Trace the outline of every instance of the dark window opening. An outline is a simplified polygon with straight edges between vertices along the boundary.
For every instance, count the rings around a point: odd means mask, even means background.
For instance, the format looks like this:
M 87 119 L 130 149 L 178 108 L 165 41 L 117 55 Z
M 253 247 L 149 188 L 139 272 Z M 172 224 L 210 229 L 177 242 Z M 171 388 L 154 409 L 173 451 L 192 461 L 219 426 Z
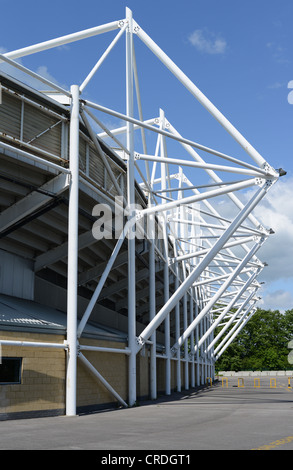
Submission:
M 17 358 L 7 357 L 2 357 L 0 360 L 0 384 L 17 384 L 21 383 L 21 367 L 22 359 L 18 357 Z

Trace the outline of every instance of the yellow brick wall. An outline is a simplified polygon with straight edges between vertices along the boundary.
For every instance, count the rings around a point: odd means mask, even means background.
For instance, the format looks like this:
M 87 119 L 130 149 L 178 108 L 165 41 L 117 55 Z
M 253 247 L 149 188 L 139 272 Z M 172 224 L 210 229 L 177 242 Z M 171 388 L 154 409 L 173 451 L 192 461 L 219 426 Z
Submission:
M 22 379 L 21 384 L 0 385 L 0 414 L 18 412 L 65 410 L 66 382 L 66 351 L 59 349 L 10 346 L 2 346 L 2 357 L 22 357 Z M 84 355 L 122 398 L 127 402 L 128 394 L 128 356 L 123 354 L 107 352 L 81 351 Z M 77 407 L 82 407 L 106 404 L 115 402 L 116 400 L 103 384 L 97 380 L 82 362 L 78 360 L 77 375 Z M 149 396 L 149 358 L 146 350 L 145 354 L 137 354 L 137 398 Z M 63 335 L 52 335 L 1 331 L 0 338 L 6 340 L 52 342 L 63 344 L 64 339 Z M 119 342 L 113 342 L 90 339 L 82 339 L 81 343 L 88 345 L 123 349 L 127 345 Z M 157 359 L 157 379 L 158 391 L 164 393 L 165 387 L 165 360 Z M 176 361 L 171 361 L 171 374 L 172 380 L 171 389 L 176 390 Z M 181 363 L 181 374 L 182 386 L 184 383 L 184 364 Z
M 0 385 L 0 413 L 12 413 L 17 412 L 42 410 L 63 409 L 65 405 L 64 401 L 65 393 L 65 351 L 57 349 L 11 346 L 2 345 L 2 357 L 22 357 L 22 378 L 20 384 L 16 384 Z M 25 333 L 15 332 L 1 332 L 1 339 L 5 340 L 52 342 L 63 343 L 63 336 Z
M 18 412 L 37 412 L 65 409 L 66 385 L 66 351 L 57 349 L 33 347 L 9 346 L 2 345 L 2 357 L 22 357 L 22 375 L 21 384 L 0 384 L 0 415 Z M 123 354 L 85 351 L 84 355 L 119 394 L 126 401 L 128 393 L 128 363 L 127 356 Z M 116 402 L 115 398 L 110 394 L 100 382 L 96 380 L 80 361 L 78 361 L 77 374 L 77 407 L 82 406 L 97 405 Z M 52 335 L 1 331 L 0 338 L 4 340 L 51 342 L 63 344 L 64 339 L 63 335 Z M 121 343 L 83 339 L 83 344 L 106 347 L 124 348 L 125 344 Z

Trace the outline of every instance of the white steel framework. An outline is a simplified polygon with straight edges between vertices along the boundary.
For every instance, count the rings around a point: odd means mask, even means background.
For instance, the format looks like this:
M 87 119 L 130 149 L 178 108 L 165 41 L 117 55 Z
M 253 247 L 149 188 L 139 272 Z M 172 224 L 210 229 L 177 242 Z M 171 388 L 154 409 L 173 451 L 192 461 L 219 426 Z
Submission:
M 69 168 L 63 166 L 50 155 L 48 164 L 58 173 L 53 184 L 43 188 L 58 193 L 69 187 L 68 230 L 68 244 L 57 252 L 45 254 L 36 260 L 36 270 L 46 265 L 51 256 L 68 256 L 67 319 L 67 339 L 63 346 L 68 352 L 66 415 L 76 415 L 76 379 L 78 358 L 123 406 L 133 406 L 137 399 L 136 382 L 136 357 L 146 346 L 150 359 L 150 395 L 153 400 L 157 396 L 156 373 L 156 361 L 159 356 L 165 360 L 165 394 L 171 394 L 171 361 L 176 363 L 176 387 L 178 391 L 204 383 L 207 377 L 214 377 L 215 362 L 255 312 L 260 284 L 256 278 L 266 265 L 257 256 L 257 252 L 273 231 L 261 225 L 252 212 L 283 172 L 276 171 L 240 133 L 135 21 L 127 7 L 125 19 L 54 39 L 0 55 L 1 60 L 39 80 L 55 92 L 59 101 L 70 104 L 70 141 Z M 104 164 L 110 185 L 115 189 L 120 208 L 126 216 L 125 223 L 116 240 L 113 251 L 102 267 L 96 266 L 99 280 L 81 320 L 77 322 L 78 252 L 82 240 L 78 233 L 79 219 L 79 189 L 81 182 L 79 170 L 79 144 L 80 122 L 85 126 Z M 251 161 L 242 160 L 183 137 L 167 117 L 164 110 L 158 108 L 158 115 L 151 119 L 143 120 L 143 101 L 140 96 L 139 77 L 134 48 L 135 40 L 140 40 L 164 65 L 190 93 L 220 124 L 245 151 Z M 128 277 L 128 347 L 124 349 L 98 348 L 80 345 L 79 340 L 113 266 L 117 266 L 122 259 L 121 248 L 127 239 L 127 253 Z M 84 79 L 81 85 L 74 84 L 67 90 L 26 68 L 14 59 L 111 31 L 116 32 L 108 47 Z M 112 50 L 125 37 L 126 67 L 125 114 L 87 99 L 84 91 Z M 129 363 L 129 390 L 127 404 L 86 358 L 82 352 L 90 349 L 127 355 Z M 138 334 L 136 324 L 141 308 L 136 305 L 140 294 L 135 287 L 143 274 L 136 269 L 136 246 L 139 240 L 147 240 L 149 248 L 148 267 L 149 285 L 147 296 L 148 321 Z M 45 195 L 38 193 L 38 198 L 23 199 L 21 204 L 0 215 L 0 230 L 5 231 L 19 219 L 45 201 Z M 123 188 L 101 147 L 102 139 L 111 139 L 113 149 L 126 166 L 126 188 Z M 156 260 L 163 264 L 162 303 L 156 306 Z M 122 127 L 109 129 L 101 117 L 110 115 L 124 122 Z M 158 352 L 156 345 L 156 334 L 159 328 L 164 332 L 165 342 L 163 352 Z M 147 201 L 147 205 L 138 207 L 136 195 L 138 184 Z M 30 144 L 18 152 L 27 158 L 43 160 L 30 152 Z M 223 195 L 230 210 L 221 215 L 221 206 L 218 202 Z M 169 152 L 169 142 L 175 142 L 180 153 Z M 137 149 L 136 131 L 141 130 L 141 149 Z M 219 163 L 206 161 L 202 155 L 216 157 Z M 231 175 L 228 180 L 219 177 L 219 173 Z M 138 119 L 134 110 L 135 99 L 138 106 Z M 155 136 L 155 146 L 146 139 Z M 1 148 L 9 148 L 9 144 L 1 142 Z M 47 343 L 33 343 L 37 347 Z M 184 385 L 181 378 L 184 367 Z

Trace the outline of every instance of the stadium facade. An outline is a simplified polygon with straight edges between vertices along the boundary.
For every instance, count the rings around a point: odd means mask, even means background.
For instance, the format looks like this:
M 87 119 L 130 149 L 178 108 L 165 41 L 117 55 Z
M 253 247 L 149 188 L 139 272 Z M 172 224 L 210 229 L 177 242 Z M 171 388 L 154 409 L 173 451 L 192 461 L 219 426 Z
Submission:
M 188 390 L 214 380 L 215 363 L 256 311 L 261 285 L 257 278 L 267 263 L 258 260 L 257 252 L 274 231 L 261 225 L 252 212 L 284 171 L 275 169 L 265 160 L 133 19 L 129 8 L 124 19 L 0 55 L 0 60 L 42 84 L 46 91 L 29 86 L 11 74 L 1 73 L 0 136 L 1 167 L 0 174 L 0 348 L 0 419 L 59 414 L 73 415 L 111 405 L 132 406 L 142 398 L 156 399 L 159 394 L 171 395 L 173 391 Z M 167 111 L 159 108 L 156 117 L 144 120 L 134 48 L 136 40 L 141 40 L 191 94 L 222 126 L 245 152 L 248 160 L 227 155 L 184 137 L 167 118 Z M 74 84 L 67 90 L 20 64 L 17 58 L 114 31 L 114 37 L 81 85 Z M 83 91 L 115 47 L 125 37 L 126 67 L 125 114 L 86 99 Z M 107 124 L 109 116 L 123 122 L 122 126 L 110 129 Z M 201 155 L 213 155 L 212 163 L 206 161 Z M 170 141 L 180 150 L 169 152 Z M 134 112 L 134 96 L 139 110 Z

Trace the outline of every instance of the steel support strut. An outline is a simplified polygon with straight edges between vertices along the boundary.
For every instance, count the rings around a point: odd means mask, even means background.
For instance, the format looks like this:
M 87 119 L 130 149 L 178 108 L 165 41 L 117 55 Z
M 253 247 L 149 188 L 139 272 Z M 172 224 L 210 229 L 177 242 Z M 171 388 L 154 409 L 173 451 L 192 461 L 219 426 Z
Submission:
M 237 323 L 237 327 L 230 338 L 220 351 L 219 351 L 215 357 L 215 360 L 218 360 L 219 358 L 231 343 L 234 339 L 240 332 L 246 324 L 255 313 L 256 312 L 256 308 L 254 309 L 253 309 L 251 313 L 244 318 L 243 318 Z
M 66 388 L 66 415 L 76 415 L 76 390 L 77 368 L 77 299 L 78 277 L 78 214 L 79 192 L 79 87 L 76 85 L 72 85 L 71 90 L 72 96 L 70 128 L 70 161 L 71 179 L 69 191 L 68 230 L 68 256 L 67 299 L 67 332 L 68 354 Z
M 213 259 L 215 256 L 246 218 L 251 211 L 252 211 L 265 195 L 267 192 L 269 186 L 266 181 L 263 186 L 259 189 L 253 197 L 240 212 L 228 228 L 211 249 L 206 255 L 200 263 L 189 275 L 174 294 L 170 298 L 168 301 L 157 314 L 154 320 L 143 330 L 138 339 L 137 350 L 138 352 L 145 342 L 166 317 L 175 306 L 178 301 L 182 298 L 184 294 L 193 284 L 200 275 Z
M 165 330 L 165 352 L 166 356 L 165 363 L 165 391 L 166 395 L 171 395 L 171 367 L 170 344 L 170 317 L 171 316 L 167 315 L 164 322 Z M 167 224 L 163 214 L 161 217 L 161 221 L 163 229 L 164 251 L 164 256 L 165 260 L 164 265 L 164 302 L 166 303 L 169 298 L 169 269 L 168 260 L 169 256 L 168 243 Z M 161 167 L 161 189 L 165 191 L 166 189 L 166 182 L 167 174 L 166 165 L 163 161 L 166 154 L 166 145 L 165 138 L 163 135 L 161 138 L 161 155 L 158 160 L 162 160 Z M 160 118 L 162 129 L 165 125 L 165 115 L 163 111 L 164 110 L 160 110 Z
M 232 323 L 237 319 L 242 311 L 250 302 L 255 295 L 256 294 L 257 286 L 243 302 L 240 306 L 227 322 L 226 324 L 212 341 L 209 345 L 206 351 L 209 352 L 219 340 L 221 337 L 227 330 Z M 256 300 L 254 300 L 253 305 L 255 304 Z
M 217 326 L 219 323 L 233 307 L 234 305 L 243 294 L 247 290 L 249 286 L 256 277 L 257 273 L 254 273 L 246 282 L 242 287 L 236 294 L 234 298 L 231 300 L 223 311 L 213 323 L 203 336 L 195 347 L 195 350 L 201 346 L 205 340 Z M 252 249 L 250 253 L 246 256 L 241 264 L 246 264 L 247 258 L 253 256 L 260 247 L 262 243 L 258 242 Z M 232 277 L 235 278 L 237 274 L 241 268 L 237 268 L 234 272 Z M 196 321 L 190 324 L 190 328 L 192 327 L 194 329 L 196 325 Z M 204 313 L 205 309 L 207 312 L 212 307 L 207 307 L 200 313 Z M 180 338 L 177 345 L 180 346 Z M 207 351 L 211 350 L 208 346 Z M 184 336 L 185 338 L 185 333 Z
M 246 311 L 244 311 L 240 317 L 236 322 L 235 324 L 223 339 L 214 350 L 213 352 L 213 356 L 217 355 L 216 354 L 228 340 L 232 335 L 236 329 L 244 320 L 252 309 L 254 308 L 255 304 L 258 299 L 256 299 L 251 303 L 253 304 L 248 306 Z M 237 315 L 231 317 L 232 321 L 227 323 L 227 328 L 229 327 L 234 319 L 237 318 Z M 219 334 L 215 339 L 215 343 L 217 343 L 219 339 Z M 237 312 L 238 316 L 240 312 L 240 309 L 239 308 Z M 251 293 L 254 295 L 255 293 L 256 292 Z M 223 331 L 221 330 L 220 334 Z
M 147 46 L 189 91 L 211 114 L 226 130 L 244 149 L 257 164 L 262 169 L 266 163 L 264 159 L 241 134 L 227 119 L 210 101 L 180 69 L 167 55 L 145 32 L 141 27 L 137 27 L 137 35 Z
M 130 350 L 129 361 L 129 405 L 132 406 L 136 403 L 136 296 L 135 273 L 135 238 L 134 231 L 135 227 L 131 226 L 128 239 L 128 346 Z M 132 117 L 133 115 L 133 34 L 132 30 L 133 26 L 131 9 L 126 8 L 126 12 L 128 23 L 128 27 L 126 31 L 126 104 L 127 116 Z M 135 219 L 135 213 L 134 206 L 135 202 L 134 159 L 134 135 L 133 124 L 127 121 L 127 148 L 129 152 L 127 178 L 127 198 L 128 208 L 130 209 L 129 220 Z

